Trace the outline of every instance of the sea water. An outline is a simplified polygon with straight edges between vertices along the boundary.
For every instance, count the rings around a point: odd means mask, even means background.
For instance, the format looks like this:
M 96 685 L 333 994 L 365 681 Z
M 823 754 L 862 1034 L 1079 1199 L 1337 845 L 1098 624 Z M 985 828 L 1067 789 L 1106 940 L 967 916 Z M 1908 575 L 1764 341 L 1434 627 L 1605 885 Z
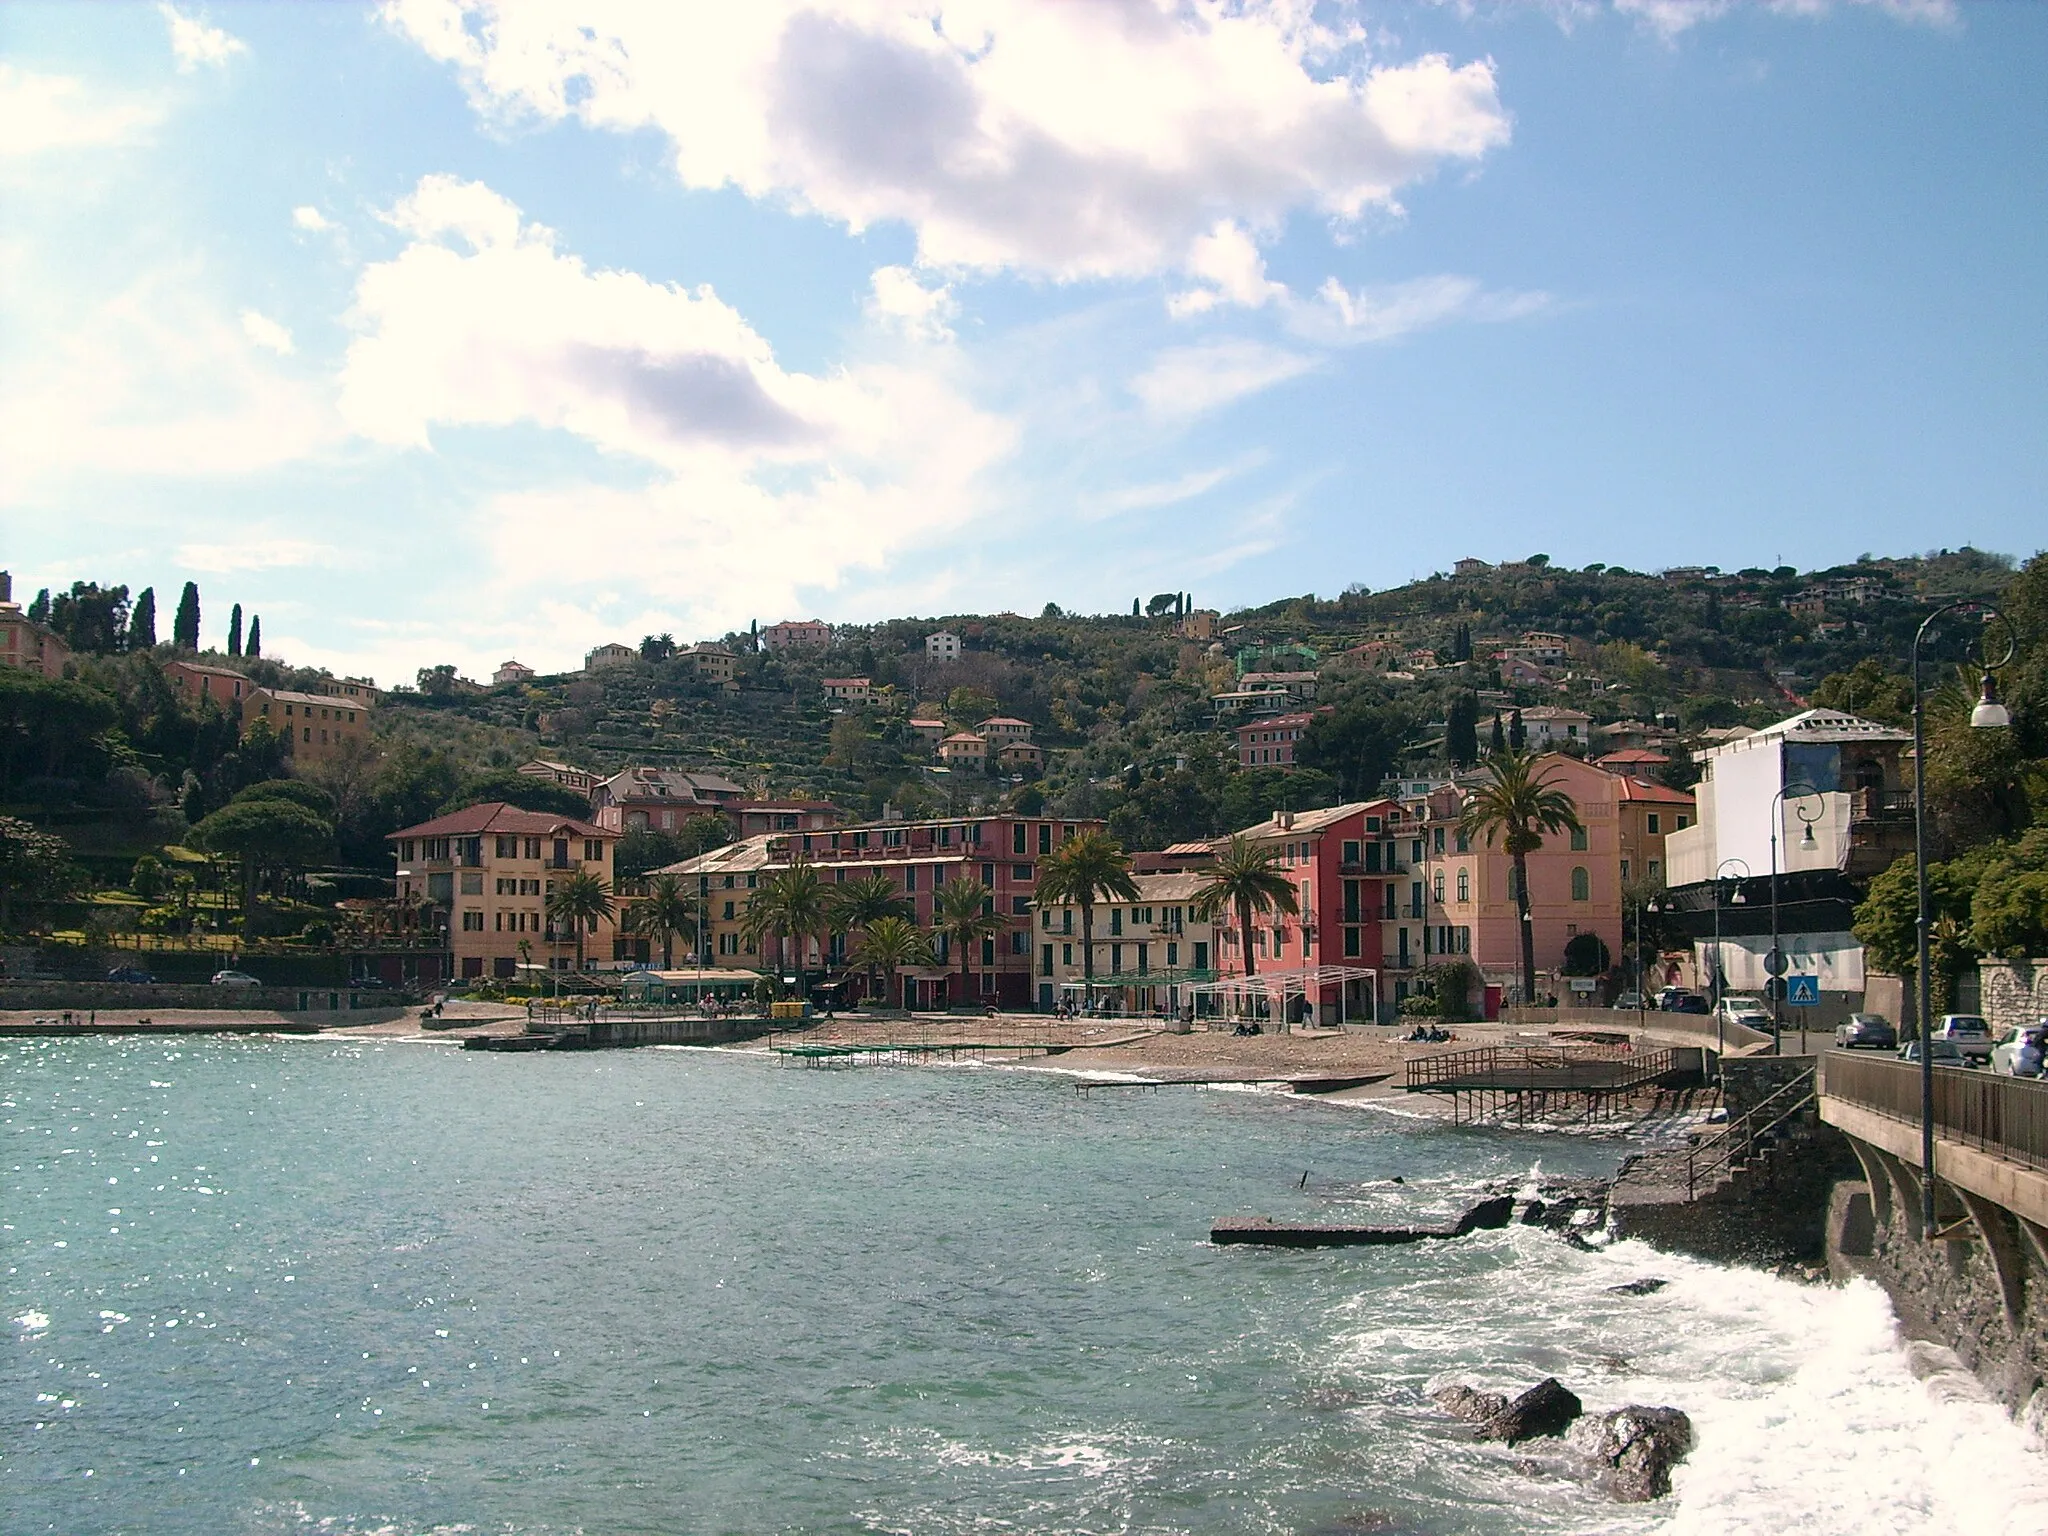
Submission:
M 1587 1254 L 1531 1228 L 1381 1250 L 1269 1251 L 1207 1243 L 1214 1217 L 1249 1214 L 1340 1220 L 1440 1220 L 1490 1180 L 1612 1171 L 1615 1142 L 1463 1130 L 1373 1110 L 1243 1092 L 1076 1088 L 1053 1073 L 995 1069 L 804 1069 L 729 1050 L 496 1056 L 399 1041 L 89 1040 L 0 1045 L 6 1376 L 0 1428 L 0 1527 L 13 1533 L 175 1533 L 1190 1532 L 2034 1532 L 2048 1529 L 2048 1470 L 1993 1406 L 1936 1402 L 1906 1372 L 1887 1305 L 1875 1289 L 1808 1287 L 1621 1244 Z M 1428 1406 L 1426 1389 L 1447 1378 L 1513 1391 L 1554 1373 L 1596 1410 L 1637 1402 L 1685 1408 L 1700 1437 L 1668 1500 L 1616 1507 L 1540 1447 L 1480 1445 Z M 1670 1282 L 1648 1296 L 1609 1289 L 1648 1276 Z

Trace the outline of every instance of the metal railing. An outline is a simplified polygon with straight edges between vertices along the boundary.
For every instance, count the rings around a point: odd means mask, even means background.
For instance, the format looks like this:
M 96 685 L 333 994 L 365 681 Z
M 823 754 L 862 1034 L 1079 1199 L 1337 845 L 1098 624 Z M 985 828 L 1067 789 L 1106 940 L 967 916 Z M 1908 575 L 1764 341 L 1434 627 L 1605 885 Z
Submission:
M 1816 1070 L 1810 1069 L 1792 1078 L 1724 1127 L 1711 1141 L 1694 1141 L 1688 1155 L 1688 1200 L 1696 1198 L 1700 1183 L 1750 1157 L 1760 1141 L 1803 1112 L 1816 1100 Z
M 1933 1074 L 1934 1123 L 1938 1137 L 2039 1169 L 2048 1169 L 2048 1083 L 1979 1070 L 1936 1065 Z M 1822 1057 L 1820 1094 L 1917 1126 L 1921 1118 L 1920 1064 L 1834 1051 Z
M 1505 1091 L 1586 1089 L 1612 1092 L 1646 1084 L 1676 1069 L 1678 1053 L 1672 1048 L 1632 1054 L 1626 1046 L 1576 1045 L 1572 1046 L 1488 1047 L 1437 1053 L 1411 1059 L 1406 1063 L 1406 1087 L 1412 1091 L 1476 1084 Z

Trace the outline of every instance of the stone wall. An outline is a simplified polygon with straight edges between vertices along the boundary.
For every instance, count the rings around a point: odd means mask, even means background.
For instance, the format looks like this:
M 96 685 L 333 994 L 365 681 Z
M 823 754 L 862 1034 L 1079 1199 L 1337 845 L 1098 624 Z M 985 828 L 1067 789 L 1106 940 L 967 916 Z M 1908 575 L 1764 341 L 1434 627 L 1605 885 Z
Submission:
M 2007 1029 L 2048 1019 L 2048 959 L 2009 961 L 1987 959 L 1979 963 L 1978 976 L 1982 1009 L 1995 1036 Z
M 100 1011 L 116 1014 L 170 1010 L 299 1012 L 303 1010 L 340 1011 L 402 1007 L 412 1000 L 408 994 L 390 989 L 352 991 L 348 988 L 216 987 L 211 985 L 139 984 L 108 982 L 0 981 L 0 1010 L 84 1014 Z

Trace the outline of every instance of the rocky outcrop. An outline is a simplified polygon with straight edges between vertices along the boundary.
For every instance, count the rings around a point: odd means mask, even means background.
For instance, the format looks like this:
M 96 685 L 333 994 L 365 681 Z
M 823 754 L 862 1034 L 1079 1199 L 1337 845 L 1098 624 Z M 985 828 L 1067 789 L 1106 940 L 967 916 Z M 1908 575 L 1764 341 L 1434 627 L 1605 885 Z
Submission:
M 1669 1282 L 1663 1278 L 1645 1277 L 1606 1288 L 1611 1294 L 1626 1295 L 1644 1295 L 1651 1294 L 1665 1287 Z
M 1696 1443 L 1690 1417 L 1676 1408 L 1633 1405 L 1583 1421 L 1573 1430 L 1572 1442 L 1594 1462 L 1601 1482 L 1619 1502 L 1649 1502 L 1670 1492 L 1670 1469 L 1683 1459 Z
M 1460 1383 L 1440 1388 L 1431 1394 L 1432 1401 L 1443 1411 L 1454 1417 L 1476 1425 L 1486 1423 L 1506 1410 L 1509 1401 L 1505 1394 L 1482 1392 Z

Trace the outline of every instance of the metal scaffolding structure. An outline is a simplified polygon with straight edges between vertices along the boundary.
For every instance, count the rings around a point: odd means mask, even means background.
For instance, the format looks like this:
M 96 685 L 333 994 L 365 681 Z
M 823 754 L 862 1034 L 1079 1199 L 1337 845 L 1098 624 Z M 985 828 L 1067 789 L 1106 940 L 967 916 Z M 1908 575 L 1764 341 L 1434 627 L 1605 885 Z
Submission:
M 1317 1018 L 1316 1023 L 1377 1023 L 1377 969 L 1319 965 L 1230 977 L 1189 988 L 1194 993 L 1216 998 L 1218 1011 L 1230 1019 L 1289 1020 L 1297 1001 L 1320 1009 L 1325 989 L 1336 988 L 1336 1019 Z M 1347 990 L 1357 982 L 1366 1007 L 1361 1015 L 1352 1015 L 1346 1005 Z

